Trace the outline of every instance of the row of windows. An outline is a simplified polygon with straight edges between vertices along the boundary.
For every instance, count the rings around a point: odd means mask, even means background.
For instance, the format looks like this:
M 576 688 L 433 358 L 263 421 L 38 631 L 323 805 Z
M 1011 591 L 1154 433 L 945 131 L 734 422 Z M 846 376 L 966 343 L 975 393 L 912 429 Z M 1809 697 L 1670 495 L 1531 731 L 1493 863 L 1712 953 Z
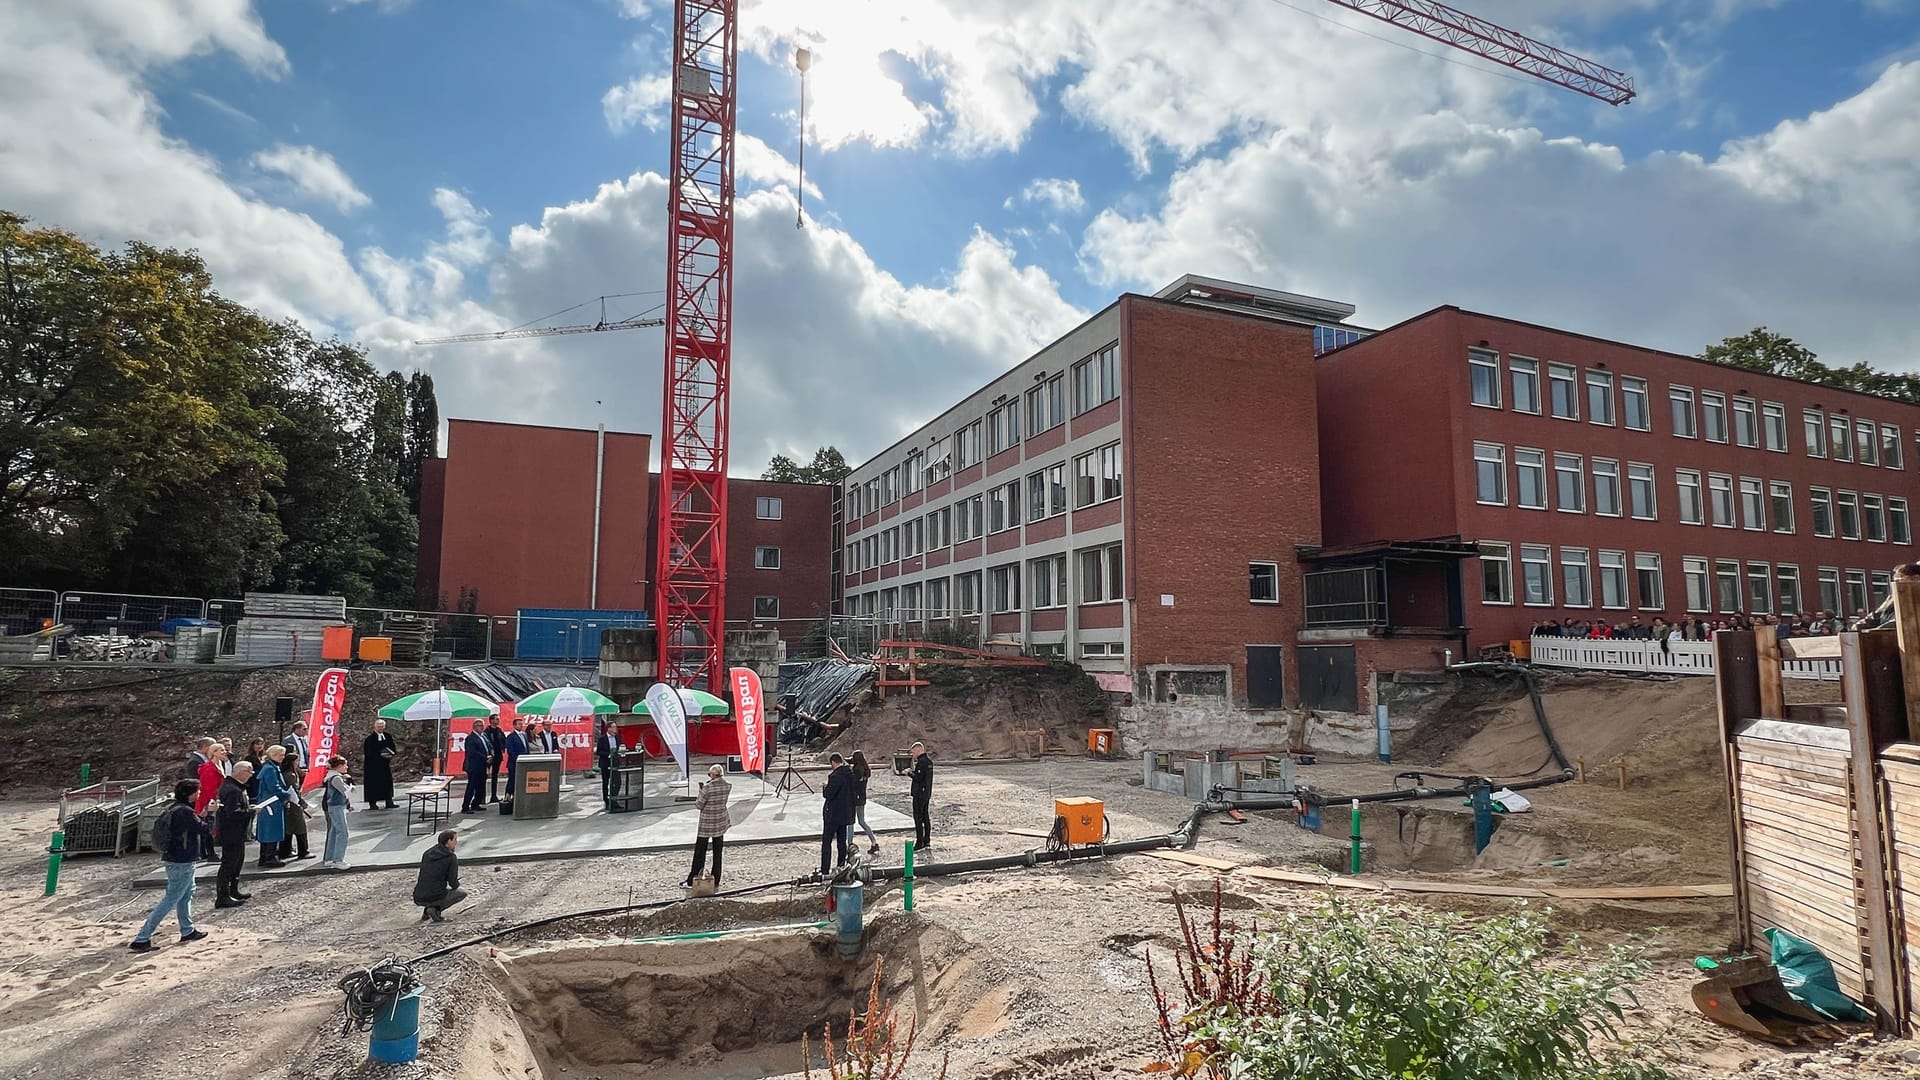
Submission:
M 1481 504 L 1547 510 L 1551 506 L 1560 512 L 1659 520 L 1656 469 L 1650 463 L 1626 462 L 1623 502 L 1622 467 L 1618 460 L 1513 446 L 1509 471 L 1505 444 L 1474 443 L 1476 500 Z M 1797 531 L 1794 493 L 1790 482 L 1688 469 L 1674 469 L 1677 518 L 1681 523 L 1791 534 Z M 1813 536 L 1905 544 L 1912 540 L 1907 498 L 1819 487 L 1809 487 Z
M 906 621 L 990 613 L 1001 614 L 1064 608 L 1071 602 L 1085 605 L 1119 601 L 1124 598 L 1122 545 L 1115 543 L 1019 562 L 913 583 L 875 593 L 864 593 L 866 603 L 881 596 L 881 610 Z M 1073 591 L 1069 586 L 1069 568 L 1073 569 Z M 857 614 L 874 614 L 870 608 Z
M 984 494 L 968 497 L 846 545 L 845 572 L 854 573 L 1021 526 L 1023 505 L 1027 521 L 1032 523 L 1068 512 L 1068 463 L 1061 462 L 991 488 Z M 1119 445 L 1117 441 L 1073 459 L 1072 509 L 1082 509 L 1120 498 L 1124 489 Z
M 1470 399 L 1475 406 L 1497 409 L 1511 407 L 1512 411 L 1578 421 L 1584 416 L 1589 423 L 1641 431 L 1652 431 L 1649 382 L 1641 377 L 1616 374 L 1599 366 L 1586 368 L 1509 354 L 1505 358 L 1508 380 L 1501 379 L 1501 353 L 1472 347 L 1468 351 Z M 1788 412 L 1785 404 L 1718 392 L 1671 384 L 1667 387 L 1671 432 L 1676 436 L 1785 453 L 1789 450 Z M 1902 431 L 1895 425 L 1810 408 L 1802 410 L 1803 444 L 1808 455 L 1898 469 L 1904 468 Z
M 1024 437 L 1031 438 L 1067 422 L 1068 383 L 1071 378 L 1072 415 L 1077 416 L 1119 397 L 1119 353 L 1117 341 L 1074 364 L 1069 371 L 1041 381 L 1022 396 L 1017 394 L 994 405 L 985 416 L 960 427 L 952 435 L 935 438 L 927 450 L 910 449 L 901 464 L 888 468 L 869 480 L 850 484 L 847 493 L 847 517 L 855 519 L 881 508 L 1022 442 L 1021 416 L 1023 399 L 1027 424 Z
M 1504 541 L 1481 542 L 1482 604 L 1525 606 L 1660 611 L 1667 610 L 1661 556 L 1657 553 L 1619 551 L 1519 543 L 1517 577 L 1514 545 Z M 1814 597 L 1805 595 L 1798 565 L 1689 555 L 1682 558 L 1686 613 L 1804 615 L 1820 610 L 1843 615 L 1862 615 L 1880 604 L 1891 592 L 1890 572 L 1834 567 L 1817 567 Z

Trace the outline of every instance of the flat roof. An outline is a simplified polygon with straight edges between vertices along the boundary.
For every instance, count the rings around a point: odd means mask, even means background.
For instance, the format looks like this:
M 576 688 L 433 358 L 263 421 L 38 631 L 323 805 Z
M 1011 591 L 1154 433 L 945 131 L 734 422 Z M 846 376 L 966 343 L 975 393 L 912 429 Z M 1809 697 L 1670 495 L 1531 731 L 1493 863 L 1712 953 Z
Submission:
M 1316 321 L 1342 322 L 1357 311 L 1353 304 L 1188 273 L 1154 293 L 1154 298 L 1222 307 L 1237 311 L 1257 313 L 1265 309 L 1278 316 L 1310 319 Z

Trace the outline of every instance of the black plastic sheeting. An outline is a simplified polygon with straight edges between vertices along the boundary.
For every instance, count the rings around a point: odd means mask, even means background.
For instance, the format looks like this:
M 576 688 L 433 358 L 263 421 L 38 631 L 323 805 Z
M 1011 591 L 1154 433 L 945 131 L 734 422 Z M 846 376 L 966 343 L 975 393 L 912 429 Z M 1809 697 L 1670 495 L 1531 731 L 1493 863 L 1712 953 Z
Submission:
M 778 702 L 780 709 L 779 740 L 784 743 L 801 743 L 851 698 L 860 687 L 877 676 L 878 668 L 873 664 L 849 663 L 833 657 L 804 666 L 791 674 L 783 667 Z
M 450 673 L 470 683 L 483 695 L 494 701 L 517 701 L 541 690 L 559 686 L 577 686 L 597 689 L 597 668 L 592 666 L 511 664 L 489 662 L 455 666 L 448 669 Z

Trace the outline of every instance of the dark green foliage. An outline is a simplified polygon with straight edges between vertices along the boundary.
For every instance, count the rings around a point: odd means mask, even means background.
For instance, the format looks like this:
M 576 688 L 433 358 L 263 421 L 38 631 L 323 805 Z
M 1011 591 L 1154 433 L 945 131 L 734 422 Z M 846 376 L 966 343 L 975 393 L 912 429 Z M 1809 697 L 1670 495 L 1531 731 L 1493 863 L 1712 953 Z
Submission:
M 1871 394 L 1909 403 L 1920 403 L 1920 374 L 1881 372 L 1861 362 L 1844 368 L 1836 368 L 1819 361 L 1815 353 L 1789 338 L 1760 327 L 1745 334 L 1729 337 L 1705 350 L 1701 359 L 1733 367 L 1792 378 L 1837 388 Z
M 837 484 L 852 471 L 839 449 L 829 446 L 818 448 L 810 464 L 802 466 L 794 459 L 783 454 L 775 455 L 761 476 L 762 480 L 825 484 Z

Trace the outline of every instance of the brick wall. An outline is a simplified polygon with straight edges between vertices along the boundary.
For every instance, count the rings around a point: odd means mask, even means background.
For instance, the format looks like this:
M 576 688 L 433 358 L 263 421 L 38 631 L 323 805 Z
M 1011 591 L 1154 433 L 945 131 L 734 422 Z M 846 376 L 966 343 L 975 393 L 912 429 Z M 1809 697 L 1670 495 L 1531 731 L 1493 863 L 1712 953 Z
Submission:
M 1280 644 L 1287 650 L 1286 700 L 1298 701 L 1292 644 L 1301 622 L 1302 600 L 1295 546 L 1320 542 L 1319 470 L 1311 329 L 1263 322 L 1128 295 L 1122 302 L 1126 495 L 1127 593 L 1132 605 L 1132 668 L 1168 663 L 1231 664 L 1235 700 L 1245 700 L 1245 645 Z M 1274 561 L 1282 566 L 1278 604 L 1254 604 L 1249 601 L 1248 563 Z

